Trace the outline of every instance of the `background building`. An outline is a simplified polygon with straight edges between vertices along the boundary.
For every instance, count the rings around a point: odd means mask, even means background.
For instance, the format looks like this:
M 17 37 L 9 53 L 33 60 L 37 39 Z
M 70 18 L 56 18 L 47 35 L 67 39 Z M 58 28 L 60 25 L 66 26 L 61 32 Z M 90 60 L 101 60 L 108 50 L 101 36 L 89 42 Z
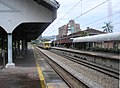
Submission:
M 66 32 L 67 28 L 64 32 L 63 30 L 65 29 L 60 30 L 60 34 L 59 32 L 60 35 L 57 37 L 56 44 L 60 46 L 67 47 L 71 47 L 73 45 L 72 40 L 72 38 L 80 37 L 89 36 L 97 35 L 101 34 L 105 34 L 106 33 L 92 28 L 87 27 L 87 29 L 86 30 L 82 30 L 82 32 L 80 29 L 76 29 L 80 27 L 78 26 L 74 26 L 77 28 L 74 30 L 71 29 L 71 33 L 68 35 L 69 34 L 65 34 L 67 31 Z M 70 25 L 73 25 L 73 21 L 69 21 L 68 25 L 68 33 L 69 33 L 69 29 L 73 26 Z M 60 27 L 61 28 L 65 28 L 65 24 L 64 26 Z M 65 35 L 62 35 L 62 31 L 63 33 Z
M 70 20 L 67 25 L 63 25 L 62 27 L 59 27 L 59 37 L 66 36 L 79 31 L 81 30 L 80 27 L 80 25 L 75 23 L 74 20 Z
M 68 30 L 67 29 L 67 25 L 63 25 L 62 27 L 59 27 L 59 37 L 67 35 Z
M 67 25 L 68 29 L 67 27 L 68 30 L 67 35 L 77 32 L 81 30 L 80 27 L 80 25 L 75 23 L 74 20 L 70 20 L 68 24 Z

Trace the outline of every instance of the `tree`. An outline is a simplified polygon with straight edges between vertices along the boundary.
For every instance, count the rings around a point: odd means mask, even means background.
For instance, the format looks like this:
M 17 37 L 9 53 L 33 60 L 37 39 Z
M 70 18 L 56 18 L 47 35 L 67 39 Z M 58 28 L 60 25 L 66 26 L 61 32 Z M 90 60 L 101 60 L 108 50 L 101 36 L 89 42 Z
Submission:
M 50 41 L 50 39 L 45 38 L 41 40 L 43 42 Z
M 103 32 L 112 33 L 113 31 L 113 27 L 115 27 L 111 25 L 111 22 L 106 23 L 105 21 L 105 26 L 101 27 L 104 29 Z
M 81 31 L 80 36 L 81 37 L 87 36 L 87 32 L 83 31 Z

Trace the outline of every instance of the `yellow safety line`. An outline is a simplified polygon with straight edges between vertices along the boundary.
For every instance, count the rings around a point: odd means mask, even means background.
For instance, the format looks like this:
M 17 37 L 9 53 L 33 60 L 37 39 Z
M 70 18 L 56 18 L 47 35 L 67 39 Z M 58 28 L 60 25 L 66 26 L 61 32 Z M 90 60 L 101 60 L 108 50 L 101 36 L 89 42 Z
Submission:
M 39 65 L 36 63 L 37 70 L 39 75 L 40 83 L 42 88 L 46 88 L 44 77 L 42 73 L 42 71 Z
M 35 61 L 37 69 L 39 75 L 40 83 L 42 88 L 46 88 L 44 76 L 43 77 L 42 71 L 38 63 L 37 62 L 35 54 L 35 50 L 34 53 Z M 33 48 L 33 50 L 34 50 L 34 49 Z

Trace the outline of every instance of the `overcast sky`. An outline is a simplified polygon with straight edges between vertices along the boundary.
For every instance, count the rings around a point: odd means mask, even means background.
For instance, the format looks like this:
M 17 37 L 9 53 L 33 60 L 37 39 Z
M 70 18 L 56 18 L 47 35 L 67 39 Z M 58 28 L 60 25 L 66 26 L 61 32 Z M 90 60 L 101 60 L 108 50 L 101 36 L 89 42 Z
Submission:
M 46 29 L 42 35 L 45 36 L 53 35 L 57 35 L 58 33 L 58 28 L 64 25 L 65 24 L 67 24 L 71 19 L 75 20 L 75 23 L 79 23 L 80 24 L 80 28 L 83 30 L 84 30 L 88 27 L 103 31 L 103 29 L 101 27 L 105 25 L 104 22 L 107 22 L 111 20 L 114 27 L 114 32 L 120 32 L 120 0 L 111 0 L 111 4 L 109 1 L 106 0 L 56 0 L 60 3 L 60 7 L 57 12 L 57 17 L 55 21 Z M 77 5 L 73 10 L 72 8 L 77 4 Z M 87 12 L 88 10 L 89 12 L 85 14 L 83 13 Z M 80 16 L 79 18 L 75 19 L 76 17 Z M 105 2 L 105 3 L 101 5 L 99 4 L 103 3 L 104 2 Z M 95 6 L 96 8 L 92 10 L 91 9 L 94 8 Z M 66 15 L 65 15 L 68 11 L 69 13 Z M 107 17 L 110 15 L 112 15 L 111 17 Z M 83 14 L 82 16 L 79 15 Z M 99 7 L 96 7 L 97 5 Z M 106 1 L 108 2 L 106 2 L 104 1 Z M 91 11 L 89 11 L 90 9 Z

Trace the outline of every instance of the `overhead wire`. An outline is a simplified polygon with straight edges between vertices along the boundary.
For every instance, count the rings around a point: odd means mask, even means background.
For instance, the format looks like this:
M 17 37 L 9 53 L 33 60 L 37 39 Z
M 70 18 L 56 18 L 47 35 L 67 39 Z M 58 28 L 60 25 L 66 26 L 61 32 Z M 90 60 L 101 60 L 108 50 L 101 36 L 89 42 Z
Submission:
M 92 8 L 78 16 L 73 19 L 75 20 L 84 15 L 88 13 L 89 12 L 90 12 L 95 9 L 107 2 L 110 0 L 107 0 L 98 5 Z
M 79 0 L 71 9 L 60 18 L 58 22 L 55 23 L 53 27 L 57 25 L 59 23 L 60 23 L 61 20 L 74 9 L 82 0 Z M 57 29 L 52 30 L 55 31 Z M 51 33 L 51 32 L 50 31 L 50 33 Z
M 115 23 L 111 25 L 115 25 L 120 24 L 120 22 L 117 22 Z
M 110 0 L 107 0 L 94 7 L 87 11 L 83 13 L 80 14 L 82 15 L 80 15 L 73 19 L 75 20 L 79 18 L 79 17 L 84 15 L 89 12 L 97 8 L 105 3 L 109 1 Z M 80 2 L 80 1 L 79 0 L 79 2 Z M 76 4 L 76 6 L 77 6 L 77 5 Z M 66 15 L 66 14 L 65 13 L 65 15 Z M 64 16 L 63 15 L 63 17 L 64 17 Z M 56 29 L 55 28 L 55 30 L 56 30 Z
M 119 24 L 120 22 L 116 22 L 118 23 L 111 23 L 111 25 L 114 25 L 112 26 Z M 96 24 L 97 25 L 103 24 L 103 22 Z M 95 27 L 96 29 L 99 28 L 103 28 L 101 27 Z
M 108 16 L 104 16 L 106 17 L 103 17 L 94 21 L 93 21 L 82 26 L 83 27 L 84 27 L 88 25 L 92 24 L 101 20 L 108 18 Z M 109 17 L 117 14 L 120 13 L 120 11 L 118 11 L 114 13 L 110 15 L 109 16 Z
M 77 2 L 66 14 L 62 17 L 61 17 L 60 21 L 61 20 L 68 14 L 79 4 L 82 0 L 81 0 Z
M 81 10 L 81 15 L 78 16 L 73 19 L 75 20 L 82 16 L 86 14 L 99 7 L 109 1 L 110 0 L 107 0 L 98 5 L 83 13 L 82 12 Z M 76 4 L 75 4 L 73 8 L 72 8 L 66 13 L 64 14 L 66 15 L 64 15 L 60 18 L 58 22 L 55 23 L 53 27 L 57 25 L 56 24 L 60 23 L 61 20 L 74 9 L 80 2 L 81 1 L 83 0 L 81 0 Z M 108 17 L 109 16 L 105 17 L 104 17 L 96 20 L 85 25 L 87 25 L 92 24 L 96 22 L 104 19 Z M 115 12 L 114 14 L 108 15 L 111 16 L 115 15 L 119 13 L 120 13 L 120 11 L 117 11 L 119 12 Z M 49 33 L 49 34 L 53 33 L 56 29 L 55 29 L 50 32 Z M 118 24 L 118 23 L 117 22 L 117 24 Z
M 120 24 L 120 22 L 115 22 L 117 23 L 111 23 L 112 26 L 119 24 Z M 96 27 L 96 29 L 103 28 L 99 26 L 100 27 Z M 100 24 L 104 23 L 102 22 L 103 23 L 98 23 Z

